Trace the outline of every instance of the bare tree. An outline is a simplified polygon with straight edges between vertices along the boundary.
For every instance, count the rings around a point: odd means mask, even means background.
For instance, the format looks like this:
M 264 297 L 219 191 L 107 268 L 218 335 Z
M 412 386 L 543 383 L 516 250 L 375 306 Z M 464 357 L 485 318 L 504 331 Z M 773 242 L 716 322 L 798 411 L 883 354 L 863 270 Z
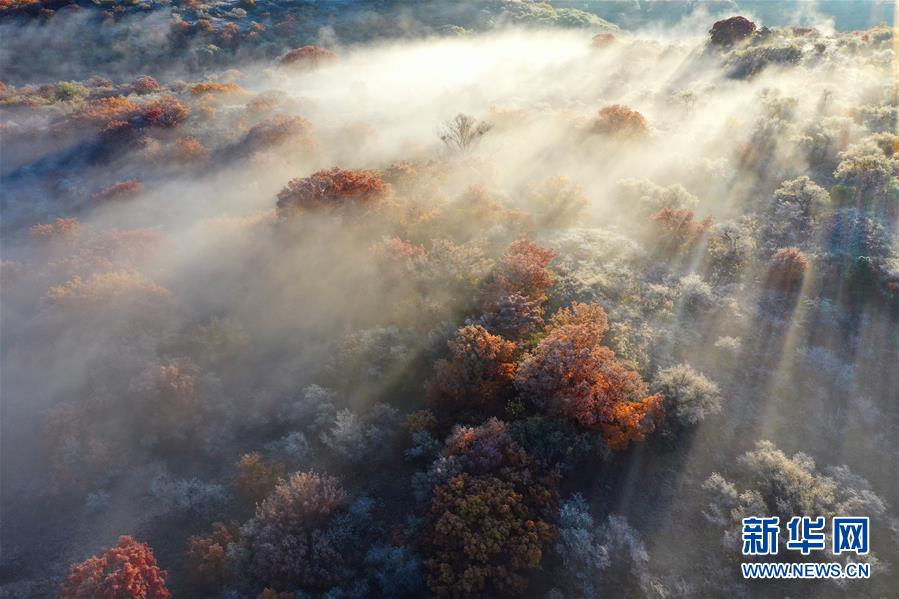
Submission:
M 473 117 L 461 113 L 445 123 L 440 133 L 440 138 L 450 149 L 462 153 L 466 153 L 477 144 L 480 140 L 493 126 L 489 123 L 484 121 L 480 122 Z

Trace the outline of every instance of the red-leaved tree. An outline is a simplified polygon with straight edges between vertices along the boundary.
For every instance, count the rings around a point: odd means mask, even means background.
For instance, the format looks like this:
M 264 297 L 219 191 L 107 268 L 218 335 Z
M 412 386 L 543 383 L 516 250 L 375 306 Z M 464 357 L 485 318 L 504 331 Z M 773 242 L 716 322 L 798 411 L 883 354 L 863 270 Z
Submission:
M 459 329 L 455 338 L 448 342 L 450 357 L 436 362 L 434 378 L 429 382 L 427 391 L 429 399 L 438 405 L 454 408 L 477 407 L 491 408 L 503 403 L 511 391 L 515 370 L 515 344 L 488 332 L 481 326 L 469 325 Z
M 336 167 L 329 170 L 318 171 L 308 177 L 292 179 L 278 195 L 277 205 L 279 214 L 282 218 L 298 213 L 310 211 L 340 211 L 352 208 L 372 209 L 392 193 L 391 186 L 383 181 L 378 172 L 367 170 L 346 170 Z
M 122 536 L 115 547 L 71 567 L 69 574 L 62 585 L 61 594 L 62 599 L 167 599 L 172 596 L 165 584 L 166 572 L 158 567 L 151 548 L 146 544 L 137 542 L 129 536 Z
M 520 363 L 515 382 L 522 393 L 536 405 L 555 415 L 589 429 L 601 430 L 609 446 L 614 449 L 624 448 L 631 440 L 640 440 L 655 427 L 655 418 L 661 413 L 661 396 L 650 395 L 638 372 L 616 359 L 613 351 L 599 344 L 608 329 L 608 321 L 605 313 L 599 305 L 575 303 L 570 309 L 562 309 L 551 319 L 546 335 L 536 348 Z

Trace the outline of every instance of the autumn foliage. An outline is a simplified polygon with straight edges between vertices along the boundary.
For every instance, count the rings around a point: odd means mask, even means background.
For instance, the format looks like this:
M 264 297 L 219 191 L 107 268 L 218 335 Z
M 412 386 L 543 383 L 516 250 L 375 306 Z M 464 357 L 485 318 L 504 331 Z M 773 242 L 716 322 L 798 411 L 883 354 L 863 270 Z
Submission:
M 465 597 L 521 594 L 528 586 L 527 572 L 539 566 L 545 547 L 556 535 L 552 520 L 558 508 L 557 477 L 554 473 L 540 473 L 534 461 L 510 436 L 507 424 L 493 417 L 478 427 L 457 426 L 447 441 L 444 456 L 459 465 L 462 472 L 436 489 L 424 525 L 424 547 L 428 586 L 434 595 L 442 597 Z
M 63 583 L 61 593 L 62 599 L 167 599 L 172 596 L 165 584 L 166 572 L 158 567 L 152 551 L 148 545 L 137 542 L 129 536 L 122 536 L 116 546 L 71 568 L 69 574 Z
M 237 541 L 239 533 L 237 523 L 233 522 L 229 525 L 218 522 L 213 524 L 213 529 L 209 534 L 191 536 L 188 542 L 188 559 L 191 573 L 196 583 L 206 588 L 214 589 L 219 587 L 225 580 L 227 576 L 227 552 L 229 545 Z
M 735 16 L 715 22 L 709 32 L 711 43 L 720 46 L 730 46 L 751 36 L 756 30 L 756 24 L 742 16 Z
M 766 287 L 787 291 L 794 290 L 801 286 L 808 267 L 808 259 L 798 248 L 791 247 L 778 249 L 770 260 L 766 281 Z
M 278 195 L 277 207 L 280 216 L 285 217 L 298 213 L 314 211 L 344 211 L 351 208 L 359 208 L 370 210 L 391 193 L 391 186 L 384 182 L 378 172 L 367 170 L 347 170 L 335 167 L 329 170 L 319 171 L 305 178 L 292 179 Z
M 669 253 L 676 253 L 682 250 L 690 250 L 699 242 L 712 226 L 712 220 L 709 216 L 701 221 L 696 221 L 693 212 L 687 209 L 664 208 L 650 217 L 657 227 L 659 235 L 658 242 L 661 248 Z
M 99 203 L 130 198 L 140 194 L 144 189 L 143 185 L 139 180 L 133 179 L 132 180 L 124 181 L 110 185 L 95 193 L 92 197 L 93 201 Z
M 519 239 L 511 244 L 502 260 L 497 266 L 493 274 L 493 286 L 494 296 L 498 298 L 504 295 L 518 294 L 531 300 L 545 300 L 547 290 L 552 286 L 553 280 L 552 275 L 547 267 L 556 255 L 553 250 L 541 247 L 527 239 Z
M 650 396 L 646 385 L 636 371 L 616 359 L 613 351 L 599 344 L 608 329 L 608 321 L 605 313 L 599 305 L 574 303 L 572 307 L 560 310 L 551 320 L 545 337 L 534 350 L 520 364 L 515 383 L 526 397 L 552 414 L 589 429 L 601 430 L 612 449 L 624 448 L 631 440 L 638 441 L 654 428 L 654 419 L 661 411 L 661 396 Z
M 553 538 L 553 526 L 538 518 L 512 483 L 493 477 L 476 477 L 462 473 L 437 489 L 427 517 L 430 534 L 426 541 L 425 551 L 432 556 L 425 561 L 429 588 L 436 597 L 473 597 L 500 594 L 519 594 L 527 588 L 526 572 L 539 566 L 545 544 Z
M 439 360 L 435 367 L 435 374 L 428 386 L 429 399 L 439 405 L 456 408 L 477 406 L 492 407 L 508 396 L 514 379 L 516 344 L 489 333 L 482 326 L 470 325 L 459 329 L 455 338 L 447 343 L 451 354 L 448 359 Z
M 291 50 L 281 57 L 280 62 L 283 65 L 288 65 L 296 67 L 312 68 L 337 59 L 337 55 L 333 52 L 327 49 L 316 46 L 309 45 Z
M 604 48 L 614 43 L 617 38 L 614 34 L 610 33 L 601 33 L 594 35 L 591 41 L 591 45 L 596 48 Z
M 602 108 L 593 123 L 592 132 L 623 139 L 633 139 L 645 136 L 649 131 L 649 126 L 645 117 L 639 112 L 623 105 L 616 104 Z
M 249 153 L 263 151 L 287 142 L 291 140 L 306 146 L 312 146 L 314 142 L 311 123 L 302 117 L 279 114 L 273 116 L 254 125 L 250 128 L 240 143 L 240 148 L 244 151 Z
M 241 496 L 251 503 L 263 499 L 272 491 L 285 474 L 285 468 L 283 464 L 276 462 L 270 462 L 266 460 L 257 451 L 242 455 L 237 464 L 238 471 L 235 482 L 236 489 Z

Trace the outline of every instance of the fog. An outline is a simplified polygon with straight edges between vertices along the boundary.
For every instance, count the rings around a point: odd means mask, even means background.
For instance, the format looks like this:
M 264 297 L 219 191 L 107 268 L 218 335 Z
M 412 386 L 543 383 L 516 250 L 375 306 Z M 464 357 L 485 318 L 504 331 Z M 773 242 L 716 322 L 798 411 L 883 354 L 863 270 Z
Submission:
M 708 32 L 720 11 L 710 4 L 675 22 L 571 29 L 508 23 L 454 37 L 417 23 L 402 35 L 350 41 L 319 28 L 319 47 L 299 58 L 244 43 L 209 63 L 197 62 L 203 38 L 171 47 L 170 15 L 158 10 L 99 27 L 92 12 L 4 23 L 2 63 L 11 67 L 0 105 L 2 140 L 2 591 L 13 598 L 102 593 L 73 579 L 69 567 L 114 546 L 121 534 L 149 544 L 167 582 L 146 596 L 385 596 L 881 596 L 896 588 L 899 548 L 899 367 L 899 243 L 894 29 L 837 32 L 836 20 L 802 5 L 775 24 L 748 10 L 754 30 L 717 44 Z M 746 581 L 738 576 L 740 516 L 871 516 L 870 581 Z M 504 562 L 516 539 L 472 566 L 439 526 L 457 483 L 467 497 L 502 484 L 522 498 L 521 515 L 540 531 L 527 560 Z M 83 30 L 113 42 L 109 64 L 73 41 Z M 564 361 L 568 342 L 590 357 L 583 382 Z M 280 501 L 311 486 L 319 493 L 277 521 Z M 207 552 L 214 521 L 232 526 L 218 558 Z M 49 43 L 70 62 L 45 61 L 38 49 Z M 30 67 L 9 58 L 28 49 L 37 57 Z M 340 495 L 327 510 L 309 504 Z M 145 71 L 133 49 L 146 48 Z

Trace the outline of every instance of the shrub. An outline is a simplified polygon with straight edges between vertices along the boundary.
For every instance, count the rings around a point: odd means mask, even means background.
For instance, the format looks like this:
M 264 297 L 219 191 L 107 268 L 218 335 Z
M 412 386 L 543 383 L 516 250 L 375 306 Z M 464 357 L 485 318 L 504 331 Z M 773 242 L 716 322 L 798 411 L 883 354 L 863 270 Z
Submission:
M 142 106 L 140 115 L 144 124 L 151 126 L 155 126 L 165 128 L 172 128 L 176 126 L 186 119 L 189 114 L 188 109 L 181 104 L 174 96 L 167 96 L 153 101 Z
M 709 32 L 711 44 L 722 46 L 731 46 L 736 43 L 749 37 L 756 31 L 756 24 L 742 16 L 735 16 L 715 22 Z
M 45 301 L 52 306 L 69 309 L 108 308 L 112 304 L 120 306 L 145 306 L 148 311 L 158 311 L 160 305 L 171 303 L 172 295 L 168 290 L 154 283 L 139 273 L 132 271 L 115 271 L 94 275 L 85 280 L 77 276 L 60 286 L 51 287 L 45 296 Z
M 615 35 L 611 33 L 600 33 L 593 36 L 591 40 L 591 45 L 595 48 L 604 48 L 609 46 L 613 44 L 618 39 Z
M 206 160 L 209 156 L 209 152 L 194 136 L 186 136 L 177 140 L 174 145 L 172 157 L 176 161 L 182 163 L 186 163 Z
M 110 201 L 116 201 L 131 198 L 138 195 L 144 191 L 144 187 L 142 183 L 136 179 L 132 179 L 110 185 L 93 194 L 92 200 L 97 203 L 102 203 Z
M 126 121 L 138 114 L 141 109 L 140 105 L 122 96 L 110 96 L 89 101 L 79 110 L 74 113 L 73 118 L 80 121 L 98 124 L 104 124 L 113 121 Z
M 32 240 L 40 241 L 59 240 L 73 240 L 81 233 L 81 225 L 77 218 L 56 218 L 53 223 L 43 223 L 32 226 L 29 231 L 30 236 Z
M 383 181 L 377 172 L 366 170 L 347 170 L 336 168 L 319 171 L 306 178 L 292 179 L 278 195 L 277 205 L 279 214 L 282 218 L 295 214 L 310 211 L 338 211 L 353 208 L 364 208 L 370 210 L 391 193 L 391 187 Z
M 451 357 L 436 362 L 434 376 L 428 384 L 427 393 L 430 401 L 442 406 L 456 409 L 475 406 L 496 408 L 508 398 L 515 371 L 515 344 L 500 337 L 489 333 L 481 326 L 469 325 L 459 329 L 454 340 L 448 342 Z
M 311 472 L 298 472 L 279 484 L 268 498 L 258 505 L 255 516 L 243 527 L 241 534 L 249 554 L 248 571 L 259 581 L 274 587 L 313 590 L 325 590 L 337 580 L 343 560 L 329 539 L 324 528 L 329 518 L 344 504 L 345 494 L 335 478 Z
M 131 84 L 132 91 L 139 95 L 149 94 L 161 91 L 162 87 L 160 85 L 153 77 L 146 75 L 140 75 Z
M 232 82 L 203 82 L 190 85 L 189 92 L 194 96 L 199 96 L 213 94 L 228 94 L 241 92 L 245 91 L 240 86 Z
M 301 145 L 307 147 L 313 146 L 314 142 L 312 131 L 312 125 L 303 117 L 277 114 L 252 126 L 235 148 L 241 152 L 246 153 L 261 152 L 278 146 L 292 140 Z
M 661 412 L 661 396 L 649 396 L 646 386 L 636 371 L 617 361 L 612 351 L 599 344 L 608 328 L 608 321 L 604 311 L 598 305 L 574 303 L 571 309 L 562 309 L 552 318 L 545 337 L 521 362 L 516 378 L 516 385 L 526 398 L 552 414 L 573 422 L 585 428 L 601 430 L 609 445 L 614 449 L 622 448 L 632 440 L 640 440 L 656 426 L 654 420 Z
M 722 407 L 719 388 L 716 384 L 686 364 L 682 364 L 659 371 L 652 382 L 652 391 L 663 397 L 667 421 L 683 426 L 694 426 L 710 415 L 720 412 Z
M 172 596 L 165 584 L 166 572 L 158 567 L 152 551 L 148 545 L 137 542 L 129 536 L 122 536 L 116 546 L 79 564 L 73 565 L 62 585 L 61 594 L 62 599 L 120 599 L 124 597 L 131 599 L 168 599 Z
M 634 139 L 643 137 L 649 133 L 649 124 L 643 115 L 637 111 L 622 105 L 614 104 L 601 109 L 591 128 L 592 132 L 623 139 Z
M 280 64 L 303 68 L 314 68 L 335 61 L 338 57 L 333 51 L 313 45 L 309 45 L 291 50 L 282 56 L 279 60 Z

